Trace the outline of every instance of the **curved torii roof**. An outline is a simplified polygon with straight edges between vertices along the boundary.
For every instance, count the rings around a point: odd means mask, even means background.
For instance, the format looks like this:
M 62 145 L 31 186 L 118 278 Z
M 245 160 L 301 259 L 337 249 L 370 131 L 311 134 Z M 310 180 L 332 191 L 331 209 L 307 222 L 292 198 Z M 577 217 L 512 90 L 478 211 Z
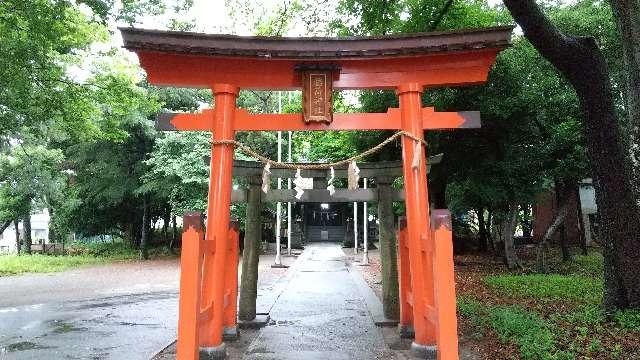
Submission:
M 151 83 L 162 85 L 208 87 L 215 83 L 229 83 L 244 88 L 264 88 L 275 89 L 300 87 L 300 77 L 296 70 L 307 68 L 336 70 L 334 88 L 392 88 L 402 83 L 417 82 L 425 86 L 459 85 L 484 82 L 497 53 L 509 45 L 513 26 L 491 28 L 368 37 L 345 37 L 335 38 L 248 37 L 242 36 L 121 28 L 125 48 L 136 52 Z

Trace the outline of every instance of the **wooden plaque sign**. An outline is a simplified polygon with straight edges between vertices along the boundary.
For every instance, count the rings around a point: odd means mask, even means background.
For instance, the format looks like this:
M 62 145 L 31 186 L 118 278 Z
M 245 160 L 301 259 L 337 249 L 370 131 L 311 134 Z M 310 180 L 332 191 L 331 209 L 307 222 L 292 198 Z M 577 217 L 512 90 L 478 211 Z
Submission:
M 319 122 L 331 123 L 333 118 L 332 109 L 332 85 L 333 79 L 331 71 L 324 71 L 308 70 L 302 72 L 303 84 L 302 88 L 303 100 L 303 118 L 306 123 Z

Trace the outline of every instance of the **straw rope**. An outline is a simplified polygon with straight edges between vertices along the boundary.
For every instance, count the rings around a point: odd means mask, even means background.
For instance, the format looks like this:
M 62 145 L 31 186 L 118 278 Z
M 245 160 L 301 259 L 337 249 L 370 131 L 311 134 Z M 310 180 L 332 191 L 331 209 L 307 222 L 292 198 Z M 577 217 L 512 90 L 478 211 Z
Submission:
M 379 144 L 361 153 L 346 159 L 330 163 L 319 164 L 297 163 L 278 162 L 270 159 L 256 152 L 241 142 L 234 140 L 215 140 L 211 141 L 211 145 L 232 145 L 236 147 L 245 154 L 253 157 L 265 164 L 270 164 L 270 167 L 297 170 L 295 169 L 310 170 L 323 170 L 348 164 L 353 161 L 357 161 L 379 151 L 388 144 L 401 136 L 405 136 L 425 146 L 426 146 L 426 141 L 406 131 L 399 131 L 383 141 Z

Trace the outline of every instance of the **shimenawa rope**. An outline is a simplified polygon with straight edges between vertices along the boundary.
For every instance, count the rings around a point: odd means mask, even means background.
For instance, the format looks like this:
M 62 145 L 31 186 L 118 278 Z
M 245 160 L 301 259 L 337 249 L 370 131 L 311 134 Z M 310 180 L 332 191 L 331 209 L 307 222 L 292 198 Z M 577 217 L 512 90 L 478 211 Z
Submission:
M 241 142 L 234 140 L 215 140 L 211 141 L 211 145 L 233 145 L 246 154 L 255 158 L 266 165 L 269 163 L 270 167 L 297 170 L 295 169 L 310 170 L 322 170 L 349 164 L 354 161 L 357 161 L 379 151 L 388 144 L 401 136 L 405 136 L 415 141 L 419 144 L 426 146 L 426 141 L 406 131 L 398 131 L 388 138 L 379 144 L 361 153 L 346 159 L 330 163 L 317 164 L 299 163 L 290 163 L 274 161 L 256 152 Z M 416 149 L 413 151 L 417 153 Z

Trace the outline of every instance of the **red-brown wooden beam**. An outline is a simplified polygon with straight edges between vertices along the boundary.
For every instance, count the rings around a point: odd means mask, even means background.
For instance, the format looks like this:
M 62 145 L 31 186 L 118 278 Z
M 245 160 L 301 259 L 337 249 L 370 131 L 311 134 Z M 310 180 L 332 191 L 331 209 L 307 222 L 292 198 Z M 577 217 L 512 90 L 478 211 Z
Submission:
M 250 114 L 245 110 L 239 108 L 236 112 L 234 128 L 238 131 L 275 131 L 280 130 L 303 131 L 338 130 L 395 130 L 400 129 L 400 113 L 398 108 L 390 108 L 387 113 L 354 113 L 334 114 L 333 122 L 329 124 L 319 123 L 304 123 L 301 114 Z M 422 109 L 423 129 L 428 130 L 465 128 L 480 128 L 481 124 L 479 111 L 447 112 L 435 112 L 433 108 L 428 107 Z M 214 112 L 211 108 L 199 113 L 174 113 L 160 114 L 157 119 L 156 125 L 159 130 L 168 131 L 176 130 L 199 131 L 211 131 L 211 124 L 215 124 Z
M 333 88 L 337 90 L 356 89 L 392 89 L 404 82 L 413 81 L 424 87 L 462 86 L 486 82 L 489 70 L 501 48 L 486 48 L 472 51 L 449 52 L 424 56 L 412 56 L 396 58 L 344 60 L 319 62 L 340 65 L 340 73 L 333 83 Z M 293 90 L 302 89 L 300 75 L 293 70 L 300 60 L 284 60 L 228 57 L 215 57 L 166 53 L 155 51 L 137 51 L 141 66 L 145 69 L 150 83 L 156 85 L 206 88 L 218 83 L 233 83 L 243 89 Z

